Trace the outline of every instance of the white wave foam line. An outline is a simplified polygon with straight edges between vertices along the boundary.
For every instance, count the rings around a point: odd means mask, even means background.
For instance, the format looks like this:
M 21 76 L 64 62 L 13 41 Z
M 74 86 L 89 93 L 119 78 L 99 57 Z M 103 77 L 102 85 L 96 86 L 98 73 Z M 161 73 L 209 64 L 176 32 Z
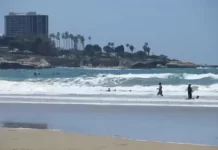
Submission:
M 57 105 L 95 105 L 112 106 L 152 106 L 169 107 L 205 107 L 214 108 L 218 108 L 218 105 L 209 105 L 203 104 L 205 105 L 199 104 L 201 105 L 197 104 L 157 104 L 141 103 L 142 104 L 136 103 L 86 103 L 88 102 L 84 103 L 68 102 L 41 102 L 25 101 L 0 101 L 0 103 L 9 104 L 45 104 L 50 105 L 48 104 L 52 105 L 50 104 Z
M 128 78 L 126 79 L 131 78 L 129 79 L 138 78 L 168 78 L 170 76 L 176 75 L 172 73 L 162 73 L 160 74 L 122 74 L 118 75 L 112 74 L 99 74 L 98 77 L 102 77 L 115 78 Z
M 20 82 L 12 81 L 1 81 L 0 79 L 0 94 L 110 94 L 108 93 L 117 95 L 121 94 L 130 95 L 145 95 L 147 94 L 156 95 L 157 91 L 157 86 L 141 86 L 123 87 L 119 86 L 111 88 L 112 92 L 106 92 L 107 88 L 106 87 L 96 86 L 89 86 L 83 85 L 79 86 L 77 85 L 72 81 L 67 82 L 63 82 L 61 78 L 60 81 L 55 81 L 51 80 L 42 82 L 42 81 L 33 82 L 27 81 Z M 171 85 L 164 85 L 163 87 L 163 91 L 165 95 L 187 95 L 187 85 L 179 85 L 175 86 Z M 198 90 L 193 93 L 196 95 L 207 95 L 211 96 L 216 95 L 218 96 L 218 84 L 214 84 L 209 86 L 195 85 L 196 86 Z M 116 92 L 112 91 L 116 89 Z
M 137 98 L 131 97 L 133 98 L 125 97 L 121 98 L 115 97 L 98 97 L 100 96 L 92 97 L 65 97 L 45 96 L 0 96 L 0 103 L 5 103 L 5 104 L 9 103 L 18 104 L 57 104 L 62 105 L 60 104 L 65 104 L 70 105 L 68 104 L 81 105 L 102 105 L 133 106 L 157 106 L 186 107 L 218 107 L 218 100 L 204 100 L 206 99 L 198 100 L 187 100 L 181 99 L 177 100 L 171 99 L 151 99 Z
M 190 80 L 196 80 L 205 78 L 209 78 L 218 79 L 218 74 L 209 73 L 205 74 L 191 74 L 183 73 L 185 74 L 175 73 L 161 73 L 159 74 L 119 74 L 121 75 L 113 74 L 100 74 L 96 77 L 99 78 L 118 78 L 129 79 L 140 78 L 144 79 L 155 78 L 165 79 L 170 78 L 174 78 L 172 77 L 176 78 Z
M 119 74 L 121 75 L 113 74 L 100 74 L 96 76 L 92 77 L 85 76 L 79 77 L 77 77 L 73 79 L 65 79 L 65 82 L 70 80 L 73 82 L 70 82 L 79 85 L 90 85 L 95 86 L 109 84 L 122 84 L 122 83 L 130 80 L 139 79 L 161 79 L 171 79 L 175 78 L 175 79 L 194 80 L 198 80 L 206 78 L 217 79 L 218 79 L 218 75 L 210 73 L 208 74 L 177 74 L 167 73 L 164 73 L 160 74 Z
M 125 74 L 121 75 L 107 74 L 100 74 L 94 77 L 80 76 L 81 77 L 71 78 L 57 78 L 42 80 L 44 79 L 31 79 L 26 81 L 33 82 L 45 82 L 51 85 L 63 84 L 64 85 L 71 85 L 83 86 L 87 85 L 88 86 L 97 86 L 111 85 L 111 84 L 115 85 L 119 85 L 129 80 L 133 80 L 137 78 L 142 78 L 140 79 L 146 78 L 144 79 L 155 78 L 160 78 L 164 79 L 171 78 L 184 78 L 188 80 L 195 80 L 203 78 L 210 77 L 215 79 L 216 77 L 218 80 L 218 75 L 212 74 L 203 74 L 199 75 L 195 74 L 189 74 L 177 75 L 169 73 L 165 74 Z M 134 80 L 133 83 L 134 85 Z
M 69 96 L 65 97 L 57 96 L 34 96 L 33 95 L 29 96 L 27 95 L 25 96 L 21 95 L 23 96 L 16 95 L 18 96 L 12 96 L 8 95 L 2 96 L 0 94 L 0 101 L 4 100 L 11 101 L 9 100 L 24 101 L 22 100 L 29 101 L 44 101 L 61 102 L 65 101 L 70 102 L 81 102 L 85 101 L 94 102 L 131 102 L 138 103 L 142 102 L 147 103 L 186 103 L 205 104 L 203 103 L 210 104 L 218 104 L 218 100 L 212 99 L 213 100 L 201 99 L 200 100 L 198 99 L 192 100 L 180 99 L 162 98 L 158 97 L 154 98 L 138 97 L 130 97 L 126 96 L 118 97 L 115 96 L 105 97 L 101 95 L 89 97 L 79 96 Z
M 218 79 L 218 74 L 209 73 L 205 74 L 188 74 L 184 73 L 184 75 L 183 73 L 184 79 L 189 80 L 196 80 L 205 78 L 209 78 Z

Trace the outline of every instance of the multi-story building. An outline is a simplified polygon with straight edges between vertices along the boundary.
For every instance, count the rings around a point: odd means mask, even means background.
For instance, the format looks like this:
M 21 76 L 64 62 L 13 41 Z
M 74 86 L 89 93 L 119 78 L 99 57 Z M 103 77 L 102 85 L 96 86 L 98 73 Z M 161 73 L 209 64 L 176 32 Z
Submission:
M 28 35 L 35 36 L 40 35 L 44 36 L 48 36 L 48 15 L 40 15 L 35 13 L 37 12 L 19 13 L 10 12 L 9 14 L 5 16 L 5 36 L 11 37 L 24 36 L 30 36 Z

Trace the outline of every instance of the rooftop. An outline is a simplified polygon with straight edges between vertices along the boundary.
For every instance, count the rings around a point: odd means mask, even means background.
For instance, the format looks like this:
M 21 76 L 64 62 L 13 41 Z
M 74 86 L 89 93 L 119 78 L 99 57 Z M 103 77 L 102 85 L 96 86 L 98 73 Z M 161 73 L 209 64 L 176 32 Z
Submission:
M 32 12 L 22 13 L 13 12 L 9 12 L 10 17 L 11 16 L 20 15 L 37 15 L 37 13 L 36 12 Z

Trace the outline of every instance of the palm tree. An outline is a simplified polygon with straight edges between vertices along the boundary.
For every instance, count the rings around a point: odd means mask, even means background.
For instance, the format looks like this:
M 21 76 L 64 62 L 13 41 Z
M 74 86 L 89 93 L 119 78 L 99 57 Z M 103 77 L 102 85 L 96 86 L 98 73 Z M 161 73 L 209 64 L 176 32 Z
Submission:
M 60 32 L 57 32 L 56 36 L 57 42 L 58 40 L 58 46 L 60 50 Z
M 145 42 L 145 43 L 142 48 L 143 48 L 144 52 L 147 53 L 148 57 L 150 53 L 150 47 L 149 47 L 147 42 Z
M 75 35 L 73 39 L 74 43 L 74 50 L 78 50 L 78 40 L 79 36 L 77 35 L 76 37 Z
M 73 49 L 73 45 L 74 35 L 72 34 L 69 35 L 70 41 L 71 45 L 70 43 L 71 47 L 70 45 L 71 49 Z
M 53 41 L 54 35 L 55 37 L 54 33 L 50 33 L 49 36 Z
M 84 36 L 81 36 L 80 38 L 82 46 L 82 50 L 84 50 L 85 46 L 85 40 Z
M 89 43 L 90 45 L 91 43 L 92 37 L 90 36 L 88 37 Z
M 49 36 L 51 40 L 55 42 L 55 46 L 56 45 L 55 38 L 56 37 L 54 33 L 51 33 Z
M 135 46 L 131 45 L 129 47 L 133 54 L 134 48 L 134 47 Z
M 66 38 L 65 33 L 62 33 L 63 45 L 64 50 L 66 47 Z
M 111 43 L 111 47 L 114 47 L 115 44 L 112 42 Z
M 66 46 L 69 51 L 70 45 L 69 38 L 70 40 L 69 32 L 66 31 L 65 34 L 66 42 Z
M 82 49 L 81 46 L 82 45 L 81 38 L 82 37 L 79 33 L 77 36 L 78 41 L 77 44 L 77 50 L 81 50 Z

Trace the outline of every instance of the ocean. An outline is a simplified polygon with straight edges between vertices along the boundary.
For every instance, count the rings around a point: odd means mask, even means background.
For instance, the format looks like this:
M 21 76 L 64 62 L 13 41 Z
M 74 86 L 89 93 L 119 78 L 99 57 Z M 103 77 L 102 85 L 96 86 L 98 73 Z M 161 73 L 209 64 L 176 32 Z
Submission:
M 6 121 L 14 121 L 43 123 L 47 123 L 50 129 L 55 129 L 73 133 L 110 136 L 115 136 L 140 140 L 148 140 L 166 142 L 191 143 L 197 144 L 218 145 L 218 69 L 154 69 L 146 70 L 112 69 L 85 69 L 63 68 L 55 68 L 53 69 L 31 70 L 0 70 L 0 124 Z M 190 82 L 194 86 L 194 90 L 193 97 L 200 96 L 200 99 L 187 100 L 187 87 Z M 157 96 L 157 90 L 159 81 L 163 83 L 163 97 Z M 110 88 L 111 92 L 106 91 Z
M 217 99 L 218 101 L 218 69 L 162 69 L 140 70 L 100 69 L 81 69 L 59 68 L 54 69 L 30 70 L 0 70 L 0 102 L 23 103 L 41 103 L 74 104 L 87 104 L 110 105 L 167 105 L 192 106 L 196 105 L 213 106 L 213 107 L 218 106 Z M 192 83 L 194 90 L 193 97 L 200 96 L 200 99 L 187 101 L 187 87 L 188 83 Z M 159 81 L 163 83 L 163 91 L 164 97 L 156 96 Z M 112 92 L 107 92 L 108 88 L 110 88 Z M 34 73 L 41 74 L 39 75 L 34 75 Z

